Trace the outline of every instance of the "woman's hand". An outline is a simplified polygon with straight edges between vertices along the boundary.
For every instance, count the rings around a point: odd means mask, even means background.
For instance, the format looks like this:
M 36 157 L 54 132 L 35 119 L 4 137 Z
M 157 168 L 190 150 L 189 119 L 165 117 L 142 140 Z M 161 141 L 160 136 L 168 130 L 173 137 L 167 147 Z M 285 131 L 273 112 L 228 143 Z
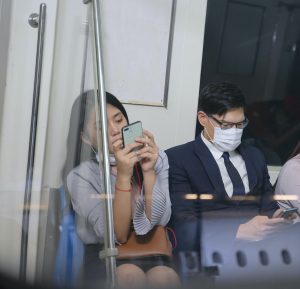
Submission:
M 159 155 L 158 153 L 159 151 L 154 139 L 154 137 L 149 131 L 145 130 L 144 131 L 144 137 L 142 138 L 137 138 L 136 141 L 137 143 L 145 145 L 138 152 L 137 150 L 137 155 L 141 161 L 142 162 L 140 162 L 143 173 L 154 172 L 154 168 Z
M 112 142 L 113 152 L 116 159 L 117 168 L 117 172 L 118 178 L 125 178 L 130 180 L 133 173 L 133 168 L 135 163 L 139 161 L 138 153 L 133 149 L 137 149 L 140 145 L 140 143 L 136 142 L 133 143 L 128 145 L 124 148 L 123 147 L 123 143 L 122 138 L 120 133 L 112 137 Z

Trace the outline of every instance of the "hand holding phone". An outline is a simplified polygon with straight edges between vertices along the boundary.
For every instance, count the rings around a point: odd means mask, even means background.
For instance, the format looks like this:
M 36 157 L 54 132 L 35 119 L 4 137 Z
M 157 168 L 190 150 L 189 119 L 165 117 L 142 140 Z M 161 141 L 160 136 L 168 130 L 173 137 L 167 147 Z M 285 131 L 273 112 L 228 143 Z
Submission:
M 283 212 L 281 216 L 282 218 L 287 219 L 299 210 L 297 209 L 299 208 L 293 207 L 292 208 L 288 208 L 283 210 Z
M 115 137 L 116 141 L 112 144 L 114 156 L 116 160 L 117 174 L 119 178 L 127 179 L 131 179 L 134 165 L 140 160 L 139 156 L 137 151 L 142 144 L 142 143 L 135 141 L 138 138 L 143 138 L 143 131 L 142 127 L 141 122 L 136 122 L 126 126 L 121 129 L 121 135 L 120 133 Z
M 135 142 L 136 139 L 139 138 L 143 137 L 143 132 L 142 125 L 141 121 L 137 121 L 122 128 L 122 135 L 123 143 L 124 147 L 125 147 L 130 144 Z

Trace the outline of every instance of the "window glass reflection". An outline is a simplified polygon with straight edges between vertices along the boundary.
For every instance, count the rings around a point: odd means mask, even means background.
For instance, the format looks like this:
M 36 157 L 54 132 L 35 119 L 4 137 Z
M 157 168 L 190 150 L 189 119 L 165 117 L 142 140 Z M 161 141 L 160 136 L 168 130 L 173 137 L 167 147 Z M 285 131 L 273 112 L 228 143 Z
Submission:
M 217 80 L 226 80 L 237 84 L 246 94 L 247 105 L 246 114 L 250 121 L 249 125 L 244 134 L 244 140 L 257 146 L 264 152 L 268 165 L 282 165 L 290 155 L 299 139 L 300 131 L 300 96 L 299 79 L 300 55 L 299 51 L 300 23 L 300 2 L 285 3 L 278 1 L 251 1 L 209 0 L 207 14 L 205 33 L 201 82 L 201 88 L 210 82 Z M 199 125 L 196 134 L 200 131 Z

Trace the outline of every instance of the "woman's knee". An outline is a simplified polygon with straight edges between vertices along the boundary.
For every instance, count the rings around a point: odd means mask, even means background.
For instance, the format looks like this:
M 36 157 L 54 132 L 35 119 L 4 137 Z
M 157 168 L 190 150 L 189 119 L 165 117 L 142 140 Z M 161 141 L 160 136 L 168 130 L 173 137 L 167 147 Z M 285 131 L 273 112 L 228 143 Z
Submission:
M 118 286 L 122 288 L 133 287 L 139 287 L 145 283 L 146 281 L 146 277 L 144 272 L 138 266 L 131 264 L 124 264 L 117 267 L 117 274 Z
M 165 266 L 156 266 L 151 269 L 147 271 L 146 276 L 148 283 L 154 286 L 172 287 L 176 286 L 175 287 L 180 285 L 180 280 L 178 275 L 175 271 L 175 270 L 169 267 Z

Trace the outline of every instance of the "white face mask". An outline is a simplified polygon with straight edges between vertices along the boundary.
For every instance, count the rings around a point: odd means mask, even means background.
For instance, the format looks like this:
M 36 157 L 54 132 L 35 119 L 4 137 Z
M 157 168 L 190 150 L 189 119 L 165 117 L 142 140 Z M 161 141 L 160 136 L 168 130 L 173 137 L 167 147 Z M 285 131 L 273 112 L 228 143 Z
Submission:
M 114 154 L 109 154 L 109 157 L 110 165 L 115 166 L 116 164 L 116 160 Z
M 215 127 L 214 125 L 214 139 L 211 138 L 208 133 L 207 129 L 205 128 L 206 132 L 209 137 L 211 142 L 214 144 L 217 149 L 223 152 L 227 152 L 234 151 L 241 143 L 241 138 L 243 133 L 243 129 L 241 129 L 234 127 L 231 128 L 226 130 L 223 130 L 219 127 Z
M 114 154 L 109 154 L 109 159 L 110 165 L 115 166 L 116 164 L 116 160 Z M 96 160 L 97 158 L 98 163 L 100 162 L 100 158 L 99 153 L 95 152 Z M 101 156 L 101 160 L 102 162 L 102 158 Z
M 216 127 L 214 129 L 214 138 L 213 142 L 217 149 L 218 149 L 223 152 L 227 152 L 234 151 L 241 143 L 241 138 L 243 133 L 243 129 L 240 129 L 235 127 L 225 130 L 220 129 L 222 128 Z
M 98 153 L 95 153 L 96 158 L 99 164 L 100 161 L 100 158 Z

